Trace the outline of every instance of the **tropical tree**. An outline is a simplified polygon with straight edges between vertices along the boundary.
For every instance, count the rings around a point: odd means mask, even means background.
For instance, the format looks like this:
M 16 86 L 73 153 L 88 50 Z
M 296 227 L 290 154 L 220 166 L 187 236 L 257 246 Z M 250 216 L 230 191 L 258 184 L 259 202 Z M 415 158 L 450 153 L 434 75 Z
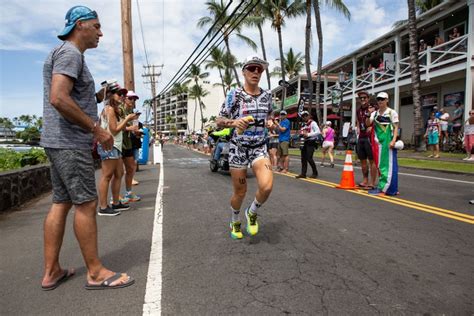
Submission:
M 196 65 L 192 63 L 187 76 L 190 80 L 194 81 L 195 84 L 191 90 L 195 87 L 196 87 L 194 91 L 195 92 L 194 96 L 197 98 L 198 102 L 200 108 L 201 118 L 203 117 L 203 108 L 205 108 L 205 106 L 201 99 L 203 97 L 209 94 L 209 92 L 208 92 L 202 88 L 203 87 L 199 85 L 199 80 L 201 80 L 208 77 L 210 73 L 206 72 L 202 72 L 199 66 Z M 186 86 L 187 82 L 185 82 Z
M 31 125 L 33 121 L 33 117 L 29 115 L 21 115 L 19 118 L 20 123 L 22 123 L 26 125 L 26 126 L 30 126 Z
M 188 92 L 189 88 L 185 83 L 181 83 L 177 82 L 178 83 L 175 83 L 171 89 L 171 93 L 175 95 L 177 95 L 184 94 Z
M 225 55 L 224 51 L 217 47 L 213 47 L 211 50 L 210 57 L 211 59 L 205 61 L 205 69 L 211 68 L 212 69 L 218 69 L 219 75 L 220 76 L 222 89 L 223 89 L 224 96 L 225 98 L 226 94 L 223 75 L 222 76 L 222 72 L 226 67 L 224 60 L 225 56 Z
M 1 126 L 4 130 L 10 132 L 8 133 L 4 133 L 5 138 L 7 138 L 9 133 L 10 134 L 11 134 L 13 129 L 15 126 L 12 121 L 8 118 L 6 117 L 2 117 L 4 118 L 0 118 L 0 128 Z
M 288 75 L 289 79 L 290 79 L 298 75 L 302 70 L 304 66 L 304 63 L 305 57 L 300 53 L 295 54 L 292 48 L 290 48 L 288 52 L 285 55 L 284 63 L 285 73 Z M 275 67 L 271 75 L 274 76 L 280 76 L 281 74 L 281 68 L 279 67 Z M 275 59 L 278 60 L 280 59 Z
M 236 37 L 240 39 L 248 45 L 255 51 L 257 48 L 256 44 L 249 38 L 245 36 L 241 33 L 242 27 L 242 23 L 234 25 L 235 19 L 229 18 L 229 12 L 226 11 L 227 1 L 221 0 L 210 0 L 205 3 L 210 14 L 211 15 L 200 18 L 197 25 L 202 28 L 208 26 L 213 26 L 209 35 L 212 36 L 218 32 L 222 33 L 228 54 L 231 53 L 229 42 L 229 38 L 232 32 Z M 232 68 L 238 85 L 241 85 L 235 65 L 233 65 Z
M 222 86 L 222 87 L 224 91 L 224 95 L 226 96 L 230 89 L 236 87 L 238 83 L 234 82 L 234 78 L 232 74 L 230 69 L 225 69 L 224 74 L 222 79 L 222 83 L 216 83 L 212 86 Z
M 415 0 L 415 13 L 419 15 L 429 10 L 442 3 L 444 1 L 442 0 Z M 408 23 L 408 20 L 400 20 L 395 22 L 394 22 L 392 26 L 394 28 L 404 25 Z
M 316 89 L 315 93 L 317 101 L 316 103 L 317 107 L 317 113 L 318 121 L 321 125 L 322 121 L 320 106 L 320 94 L 321 74 L 323 55 L 323 36 L 321 19 L 320 12 L 320 0 L 313 0 L 313 8 L 315 16 L 316 30 L 319 44 L 318 51 L 317 73 L 316 80 Z M 342 0 L 324 0 L 324 2 L 327 6 L 331 7 L 340 13 L 350 21 L 351 14 L 347 7 Z
M 311 65 L 310 50 L 312 40 L 311 31 L 311 13 L 312 5 L 311 0 L 306 0 L 306 15 L 305 38 L 305 69 L 307 78 L 309 98 L 308 100 L 308 104 L 311 114 L 313 108 L 312 104 L 313 90 L 313 86 L 312 75 L 310 65 Z M 317 119 L 319 126 L 322 126 L 319 113 L 318 112 Z M 317 100 L 315 104 L 318 104 Z M 319 109 L 319 106 L 316 108 Z
M 267 17 L 271 20 L 271 24 L 274 29 L 276 29 L 278 36 L 280 57 L 281 71 L 281 77 L 284 82 L 286 73 L 285 74 L 283 47 L 282 37 L 281 30 L 284 26 L 287 18 L 288 19 L 294 18 L 304 14 L 305 10 L 305 6 L 302 0 L 296 0 L 292 1 L 286 0 L 266 0 L 262 6 L 262 10 Z M 286 96 L 286 89 L 285 85 L 282 85 L 282 93 L 281 108 L 283 109 L 284 105 L 284 101 Z
M 266 19 L 263 13 L 263 8 L 265 0 L 255 0 L 256 4 L 253 11 L 251 13 L 244 21 L 247 25 L 253 27 L 257 27 L 258 31 L 259 31 L 260 41 L 262 52 L 262 56 L 265 61 L 267 61 L 266 51 L 265 47 L 263 31 L 262 29 Z M 270 74 L 268 67 L 267 66 L 266 73 L 267 79 L 268 89 L 271 89 Z
M 418 41 L 416 21 L 416 15 L 415 0 L 407 0 L 408 6 L 408 17 L 409 39 L 410 60 L 412 88 L 413 103 L 414 109 L 414 116 L 415 150 L 420 151 L 423 143 L 423 124 L 421 114 L 420 85 L 420 75 L 418 53 Z
M 193 120 L 193 129 L 195 132 L 196 115 L 198 106 L 200 107 L 201 111 L 201 121 L 202 123 L 203 114 L 202 110 L 205 109 L 205 106 L 201 99 L 209 94 L 209 92 L 201 87 L 199 84 L 195 84 L 190 88 L 189 93 L 189 98 L 193 99 L 195 100 L 195 104 Z M 203 125 L 201 123 L 201 130 L 203 129 Z

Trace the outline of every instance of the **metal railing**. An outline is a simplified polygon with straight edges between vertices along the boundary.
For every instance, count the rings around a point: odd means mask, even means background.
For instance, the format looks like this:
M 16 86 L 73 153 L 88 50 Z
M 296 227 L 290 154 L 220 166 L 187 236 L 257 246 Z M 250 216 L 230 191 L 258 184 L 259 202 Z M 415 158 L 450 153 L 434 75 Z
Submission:
M 467 34 L 434 47 L 428 47 L 426 51 L 420 52 L 418 56 L 420 64 L 420 74 L 425 74 L 425 80 L 429 81 L 431 72 L 438 70 L 463 61 L 467 60 L 467 48 L 468 34 Z M 395 71 L 383 69 L 374 69 L 356 77 L 356 91 L 371 89 L 394 82 L 396 76 Z M 399 80 L 408 78 L 411 74 L 410 55 L 399 61 L 399 67 L 400 71 L 398 75 Z M 351 78 L 341 83 L 342 95 L 346 96 L 352 93 L 352 84 L 354 79 Z M 324 102 L 330 102 L 332 93 L 335 88 L 335 85 L 328 88 L 327 93 L 328 97 Z

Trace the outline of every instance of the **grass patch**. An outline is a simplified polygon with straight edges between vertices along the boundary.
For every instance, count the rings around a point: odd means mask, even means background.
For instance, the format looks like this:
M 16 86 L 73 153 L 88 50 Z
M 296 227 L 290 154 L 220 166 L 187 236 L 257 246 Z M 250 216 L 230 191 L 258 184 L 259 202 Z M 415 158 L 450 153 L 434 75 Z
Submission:
M 407 167 L 411 167 L 423 169 L 439 170 L 444 171 L 452 171 L 459 172 L 470 173 L 474 174 L 474 164 L 470 163 L 455 162 L 441 161 L 437 161 L 417 159 L 405 158 L 399 158 L 398 160 L 399 166 Z
M 431 158 L 427 158 L 430 152 L 425 153 L 419 153 L 418 157 L 422 156 L 428 159 L 417 159 L 401 157 L 398 158 L 398 162 L 399 166 L 416 168 L 423 169 L 446 171 L 451 171 L 465 173 L 474 174 L 474 163 L 468 163 L 462 162 L 462 158 L 464 158 L 466 154 L 458 153 L 440 153 L 441 157 L 459 159 L 459 162 L 444 161 L 434 160 Z M 289 151 L 290 155 L 300 157 L 300 149 L 290 149 Z M 322 157 L 322 152 L 319 150 L 314 152 L 314 157 L 321 159 Z M 345 160 L 345 155 L 335 155 L 335 159 Z M 356 161 L 357 157 L 354 153 L 351 160 Z M 325 159 L 329 161 L 328 154 Z M 411 154 L 416 155 L 414 152 L 408 152 Z

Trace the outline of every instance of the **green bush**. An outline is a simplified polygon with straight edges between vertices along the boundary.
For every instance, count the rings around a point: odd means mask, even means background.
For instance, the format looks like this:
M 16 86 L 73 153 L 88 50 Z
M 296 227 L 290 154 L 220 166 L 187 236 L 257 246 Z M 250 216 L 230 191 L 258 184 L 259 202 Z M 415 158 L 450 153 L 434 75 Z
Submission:
M 43 149 L 31 149 L 27 151 L 23 152 L 17 152 L 11 149 L 0 148 L 0 171 L 6 171 L 10 170 L 17 169 L 30 165 L 34 165 L 47 162 L 47 157 Z

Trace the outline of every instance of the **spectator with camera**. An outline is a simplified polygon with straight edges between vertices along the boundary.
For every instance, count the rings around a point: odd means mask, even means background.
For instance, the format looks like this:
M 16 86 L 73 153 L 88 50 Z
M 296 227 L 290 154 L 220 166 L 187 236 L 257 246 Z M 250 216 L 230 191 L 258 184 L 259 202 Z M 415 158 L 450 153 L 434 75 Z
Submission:
M 308 111 L 303 111 L 301 114 L 304 123 L 300 131 L 300 136 L 304 139 L 302 146 L 300 147 L 301 153 L 301 162 L 302 166 L 301 173 L 295 177 L 298 179 L 301 178 L 306 178 L 307 168 L 308 162 L 312 169 L 312 173 L 311 178 L 317 178 L 318 174 L 317 168 L 313 158 L 314 151 L 317 147 L 317 141 L 318 137 L 321 133 L 319 127 L 315 121 L 311 119 L 310 115 Z

